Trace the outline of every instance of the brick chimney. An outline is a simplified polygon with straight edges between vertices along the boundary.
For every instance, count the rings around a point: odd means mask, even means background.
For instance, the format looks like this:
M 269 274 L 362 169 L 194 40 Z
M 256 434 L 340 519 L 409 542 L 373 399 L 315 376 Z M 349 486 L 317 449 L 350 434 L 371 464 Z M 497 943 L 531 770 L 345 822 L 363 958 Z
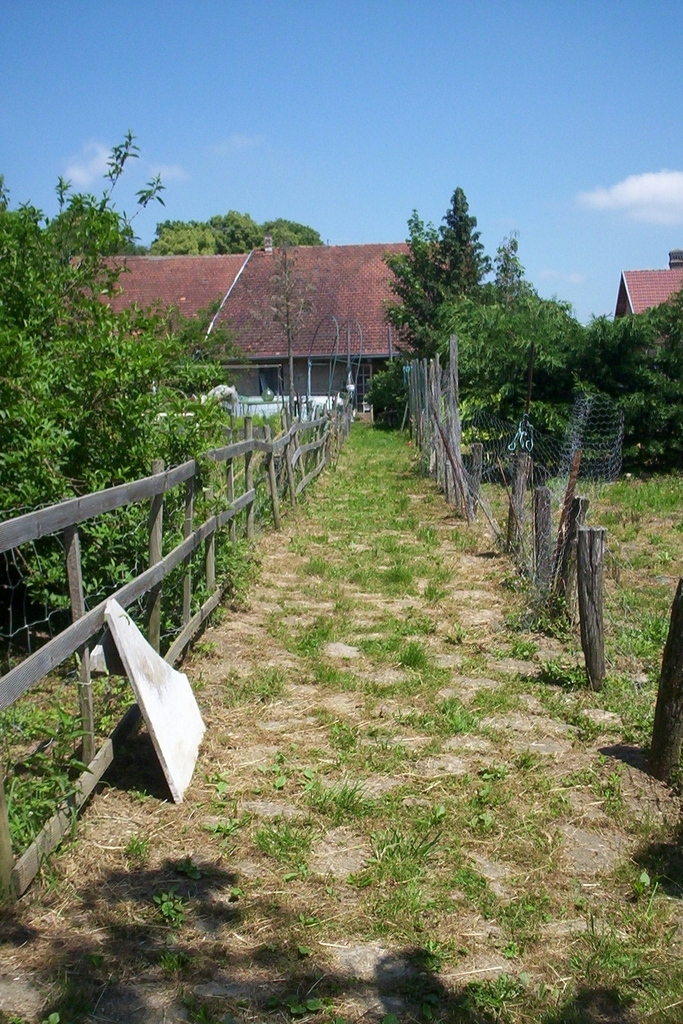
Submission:
M 271 235 L 267 234 L 264 238 L 264 249 L 266 253 L 273 253 L 273 241 Z M 680 256 L 683 260 L 683 251 Z
M 683 249 L 674 249 L 669 252 L 669 269 L 678 269 L 683 268 Z

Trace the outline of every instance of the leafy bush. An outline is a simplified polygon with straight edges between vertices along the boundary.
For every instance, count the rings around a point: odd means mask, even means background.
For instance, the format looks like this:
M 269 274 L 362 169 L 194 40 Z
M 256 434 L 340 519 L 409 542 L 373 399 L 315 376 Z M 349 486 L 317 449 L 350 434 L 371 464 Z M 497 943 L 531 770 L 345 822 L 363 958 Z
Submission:
M 388 362 L 385 369 L 375 373 L 372 378 L 367 400 L 373 405 L 375 421 L 391 427 L 400 427 L 404 413 L 407 400 L 407 388 L 404 373 L 405 362 L 395 359 Z
M 168 466 L 198 456 L 223 440 L 224 418 L 219 404 L 194 401 L 193 394 L 225 379 L 222 368 L 190 345 L 197 326 L 187 326 L 169 314 L 155 315 L 132 309 L 117 314 L 105 300 L 116 292 L 122 268 L 111 256 L 129 247 L 133 236 L 130 219 L 114 210 L 111 193 L 127 161 L 137 155 L 132 134 L 112 151 L 107 176 L 110 185 L 100 198 L 71 192 L 67 182 L 58 183 L 59 214 L 50 220 L 28 203 L 12 211 L 0 181 L 0 329 L 0 508 L 4 517 L 150 474 L 153 458 L 163 458 Z M 123 548 L 104 522 L 93 546 L 92 569 L 135 562 L 139 547 L 133 526 Z M 63 578 L 63 557 L 56 545 L 38 581 L 27 574 L 24 581 L 33 599 L 60 594 Z M 161 183 L 156 179 L 137 195 L 141 206 L 160 198 Z

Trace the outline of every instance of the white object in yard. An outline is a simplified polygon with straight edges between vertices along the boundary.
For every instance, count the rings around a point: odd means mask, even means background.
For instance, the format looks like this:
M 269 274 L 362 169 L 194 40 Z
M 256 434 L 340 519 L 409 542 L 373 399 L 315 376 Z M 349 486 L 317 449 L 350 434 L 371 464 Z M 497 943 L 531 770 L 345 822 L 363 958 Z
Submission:
M 105 617 L 131 684 L 175 802 L 180 803 L 192 777 L 205 727 L 187 676 L 177 671 L 160 657 L 147 642 L 124 609 L 113 599 L 106 604 Z
M 216 399 L 223 403 L 235 404 L 238 399 L 238 392 L 234 386 L 224 384 L 220 384 L 209 390 L 206 395 L 202 395 L 201 399 L 202 405 L 209 399 Z

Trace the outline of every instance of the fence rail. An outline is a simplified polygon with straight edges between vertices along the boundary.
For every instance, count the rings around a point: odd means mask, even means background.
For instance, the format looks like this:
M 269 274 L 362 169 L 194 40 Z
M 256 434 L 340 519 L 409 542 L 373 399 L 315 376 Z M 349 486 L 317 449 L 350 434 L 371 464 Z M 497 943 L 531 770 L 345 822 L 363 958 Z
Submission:
M 175 663 L 222 598 L 227 582 L 216 579 L 216 537 L 228 525 L 230 544 L 237 542 L 237 518 L 244 514 L 243 533 L 248 539 L 254 536 L 255 509 L 259 488 L 265 487 L 275 527 L 280 527 L 280 503 L 288 493 L 291 505 L 332 459 L 336 459 L 351 425 L 352 409 L 348 403 L 317 419 L 287 423 L 281 434 L 272 440 L 267 426 L 264 438 L 254 437 L 252 417 L 245 417 L 244 438 L 207 453 L 209 484 L 204 493 L 219 506 L 198 526 L 193 525 L 194 501 L 200 478 L 200 465 L 193 459 L 169 470 L 156 462 L 152 476 L 67 501 L 0 523 L 0 553 L 57 534 L 62 534 L 73 623 L 0 677 L 0 711 L 9 708 L 15 701 L 75 654 L 79 654 L 79 701 L 86 771 L 75 783 L 72 794 L 14 864 L 1 763 L 0 768 L 0 897 L 14 898 L 26 890 L 44 858 L 56 847 L 73 818 L 113 760 L 116 746 L 138 717 L 129 710 L 112 735 L 97 748 L 90 667 L 90 647 L 104 626 L 106 604 L 113 596 L 123 608 L 145 596 L 148 640 L 158 652 L 161 646 L 160 617 L 163 582 L 173 570 L 184 564 L 180 631 L 163 655 L 170 664 Z M 84 601 L 79 528 L 86 521 L 119 508 L 148 501 L 149 566 L 87 611 Z M 183 539 L 162 555 L 163 519 L 165 495 L 185 483 Z M 204 543 L 205 553 L 202 578 L 197 580 L 191 559 Z M 192 596 L 198 592 L 208 594 L 192 614 Z M 313 440 L 300 444 L 300 440 L 313 433 Z M 260 467 L 255 463 L 255 455 L 262 456 Z M 245 460 L 238 472 L 236 460 Z M 243 492 L 235 493 L 239 481 Z

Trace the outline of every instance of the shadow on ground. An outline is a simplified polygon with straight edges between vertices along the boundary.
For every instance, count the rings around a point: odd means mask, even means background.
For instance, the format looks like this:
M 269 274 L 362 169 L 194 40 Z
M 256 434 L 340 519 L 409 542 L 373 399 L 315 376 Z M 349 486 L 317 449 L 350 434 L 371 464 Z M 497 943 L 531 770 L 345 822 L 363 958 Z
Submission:
M 38 1012 L 21 1017 L 21 1007 L 0 1015 L 1 1024 L 45 1020 L 51 1012 L 59 1015 L 60 1024 L 172 1024 L 182 1021 L 210 1024 L 222 1022 L 281 1022 L 303 1018 L 320 1024 L 334 1020 L 374 1022 L 436 1021 L 445 1024 L 492 1024 L 506 1020 L 508 1011 L 523 1005 L 543 1024 L 638 1024 L 637 1019 L 612 990 L 583 988 L 555 1012 L 536 1002 L 530 983 L 505 975 L 479 983 L 453 981 L 445 967 L 440 975 L 432 953 L 417 947 L 391 953 L 373 945 L 376 954 L 369 961 L 351 955 L 343 964 L 316 963 L 315 952 L 280 941 L 236 951 L 225 943 L 226 932 L 235 933 L 243 920 L 237 876 L 221 869 L 203 867 L 199 879 L 178 872 L 183 865 L 168 863 L 158 870 L 117 871 L 80 891 L 87 930 L 69 932 L 66 940 L 46 942 L 37 929 L 26 929 L 11 912 L 0 920 L 0 946 L 8 953 L 20 946 L 35 946 L 34 971 L 30 980 L 40 1000 Z M 250 905 L 250 912 L 268 919 L 271 936 L 286 935 L 297 925 L 290 911 L 264 895 L 261 906 Z M 179 900 L 186 921 L 166 921 L 152 895 L 172 892 Z M 330 1018 L 331 1009 L 339 1007 L 338 1016 Z

